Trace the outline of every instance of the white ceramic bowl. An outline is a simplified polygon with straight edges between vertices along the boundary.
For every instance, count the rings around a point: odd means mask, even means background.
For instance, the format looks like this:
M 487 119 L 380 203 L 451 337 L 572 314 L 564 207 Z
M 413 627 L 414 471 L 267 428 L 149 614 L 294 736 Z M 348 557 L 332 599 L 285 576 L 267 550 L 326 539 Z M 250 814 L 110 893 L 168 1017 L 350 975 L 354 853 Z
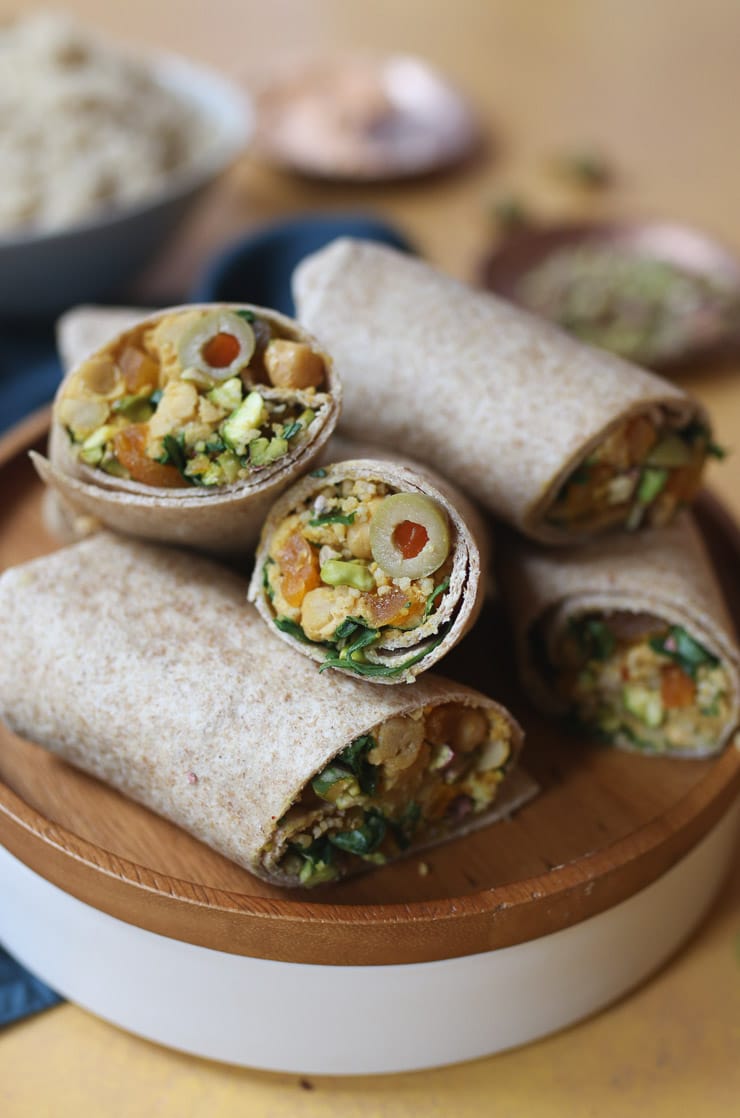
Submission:
M 135 204 L 107 211 L 68 228 L 0 238 L 0 317 L 40 317 L 54 315 L 76 303 L 98 300 L 116 291 L 150 260 L 199 196 L 227 169 L 246 146 L 253 132 L 253 111 L 245 93 L 213 71 L 172 55 L 156 55 L 150 60 L 154 78 L 196 110 L 209 123 L 210 141 L 204 154 L 166 179 L 158 192 Z

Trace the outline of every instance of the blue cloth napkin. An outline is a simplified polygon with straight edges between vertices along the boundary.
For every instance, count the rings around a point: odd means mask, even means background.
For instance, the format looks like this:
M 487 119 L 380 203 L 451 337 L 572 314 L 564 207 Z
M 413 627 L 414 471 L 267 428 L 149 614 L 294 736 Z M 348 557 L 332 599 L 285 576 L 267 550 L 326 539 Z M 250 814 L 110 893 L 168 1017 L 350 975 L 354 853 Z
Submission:
M 61 1002 L 61 997 L 27 971 L 0 947 L 0 1027 L 50 1007 Z
M 340 236 L 353 236 L 377 241 L 410 252 L 412 247 L 399 231 L 373 216 L 342 214 L 300 217 L 259 230 L 218 253 L 195 285 L 190 297 L 192 301 L 242 301 L 273 308 L 289 315 L 295 313 L 289 283 L 293 269 L 302 258 Z M 53 323 L 15 324 L 0 321 L 0 432 L 10 427 L 35 409 L 52 400 L 60 379 L 61 369 L 56 353 Z M 0 1027 L 56 1004 L 62 999 L 14 960 L 0 946 Z
M 29 413 L 52 399 L 61 375 L 61 371 L 55 348 L 53 323 L 14 325 L 0 322 L 0 432 L 13 425 Z

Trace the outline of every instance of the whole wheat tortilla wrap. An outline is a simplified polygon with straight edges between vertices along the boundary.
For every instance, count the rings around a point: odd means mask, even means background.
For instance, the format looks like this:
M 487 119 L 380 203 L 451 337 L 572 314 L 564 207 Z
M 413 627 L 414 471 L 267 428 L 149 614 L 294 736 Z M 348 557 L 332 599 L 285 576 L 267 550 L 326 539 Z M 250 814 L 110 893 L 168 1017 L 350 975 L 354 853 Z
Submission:
M 265 515 L 278 494 L 319 456 L 338 419 L 340 388 L 329 357 L 294 321 L 268 309 L 236 304 L 203 304 L 165 309 L 142 319 L 135 311 L 86 312 L 59 330 L 63 360 L 79 354 L 79 361 L 68 371 L 55 398 L 48 459 L 32 454 L 39 476 L 61 496 L 61 505 L 47 510 L 47 519 L 66 539 L 102 524 L 128 534 L 225 555 L 239 554 L 256 542 Z M 102 345 L 99 337 L 105 323 L 114 328 Z
M 674 523 L 638 538 L 623 536 L 566 551 L 549 552 L 510 534 L 505 538 L 500 572 L 502 594 L 514 626 L 521 680 L 532 700 L 547 712 L 567 715 L 591 736 L 625 748 L 684 757 L 703 757 L 720 751 L 736 727 L 740 713 L 740 661 L 735 634 L 710 562 L 691 516 L 684 512 Z
M 379 683 L 411 682 L 445 655 L 476 622 L 485 596 L 483 573 L 488 565 L 488 534 L 479 513 L 459 491 L 431 471 L 408 461 L 393 460 L 369 446 L 332 439 L 327 452 L 332 459 L 290 487 L 277 501 L 264 524 L 248 595 L 272 629 L 297 650 L 327 668 Z
M 341 238 L 301 263 L 293 276 L 298 317 L 331 352 L 343 382 L 344 398 L 340 431 L 351 438 L 369 438 L 435 467 L 499 517 L 541 542 L 563 545 L 618 526 L 631 529 L 665 523 L 695 496 L 706 454 L 715 451 L 707 415 L 699 403 L 671 383 L 604 352 L 582 345 L 555 327 L 487 293 L 474 291 L 417 259 L 369 242 Z
M 411 688 L 373 688 L 353 680 L 319 675 L 312 664 L 269 633 L 246 597 L 246 583 L 227 569 L 190 553 L 101 532 L 75 545 L 5 572 L 0 579 L 0 641 L 14 652 L 0 664 L 0 714 L 13 730 L 122 791 L 261 877 L 280 885 L 312 885 L 380 864 L 504 816 L 533 794 L 533 783 L 514 766 L 521 744 L 521 731 L 509 713 L 491 699 L 444 678 L 428 676 Z

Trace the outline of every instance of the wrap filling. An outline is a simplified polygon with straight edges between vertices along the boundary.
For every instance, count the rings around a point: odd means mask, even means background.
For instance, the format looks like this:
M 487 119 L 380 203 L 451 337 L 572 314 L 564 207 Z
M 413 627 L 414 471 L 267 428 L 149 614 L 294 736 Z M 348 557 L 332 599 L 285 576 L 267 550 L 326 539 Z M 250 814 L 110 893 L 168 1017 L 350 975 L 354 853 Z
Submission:
M 437 618 L 448 590 L 453 563 L 450 523 L 440 503 L 423 494 L 396 491 L 384 482 L 355 479 L 346 479 L 327 485 L 284 519 L 274 531 L 263 571 L 263 583 L 277 627 L 298 639 L 327 649 L 324 667 L 340 667 L 367 677 L 396 676 L 428 653 L 445 637 Z M 377 662 L 378 649 L 405 649 L 418 638 L 433 637 L 411 658 L 399 655 L 392 664 Z
M 653 753 L 685 751 L 689 753 L 713 748 L 721 738 L 731 713 L 731 690 L 729 678 L 718 658 L 683 628 L 647 614 L 616 611 L 612 612 L 588 612 L 570 620 L 565 631 L 548 646 L 543 625 L 536 630 L 535 639 L 539 652 L 540 667 L 581 728 L 600 740 Z
M 466 821 L 487 810 L 493 803 L 513 752 L 512 726 L 498 711 L 450 702 L 388 719 L 368 733 L 358 737 L 315 776 L 277 823 L 276 831 L 260 854 L 266 870 L 283 875 L 306 887 L 340 878 L 363 867 L 361 863 L 382 864 L 413 848 L 429 844 L 466 827 Z
M 67 430 L 73 453 L 81 465 L 156 488 L 217 487 L 242 482 L 277 463 L 311 436 L 310 429 L 328 403 L 325 359 L 307 343 L 296 339 L 283 327 L 249 310 L 193 308 L 167 314 L 155 323 L 142 323 L 82 363 L 65 381 L 55 407 L 55 417 Z
M 679 508 L 689 505 L 697 494 L 705 461 L 708 455 L 723 456 L 723 451 L 712 442 L 709 429 L 696 422 L 681 427 L 671 426 L 668 417 L 650 413 L 634 416 L 618 425 L 577 467 L 561 486 L 547 512 L 547 521 L 575 534 L 622 526 L 630 532 L 642 527 L 655 527 L 669 523 Z

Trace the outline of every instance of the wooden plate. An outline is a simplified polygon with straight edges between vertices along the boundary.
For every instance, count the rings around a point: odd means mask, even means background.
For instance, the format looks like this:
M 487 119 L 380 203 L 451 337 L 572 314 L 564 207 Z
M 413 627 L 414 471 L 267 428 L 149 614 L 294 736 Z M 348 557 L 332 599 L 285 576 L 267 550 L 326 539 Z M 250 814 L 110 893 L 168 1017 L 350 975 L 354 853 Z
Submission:
M 524 763 L 543 791 L 511 819 L 379 871 L 307 894 L 268 886 L 173 826 L 42 750 L 0 728 L 0 839 L 10 852 L 43 877 L 75 897 L 126 922 L 180 940 L 237 954 L 294 962 L 353 965 L 419 962 L 461 956 L 527 941 L 567 927 L 623 901 L 657 879 L 688 853 L 726 812 L 740 788 L 740 751 L 731 747 L 713 761 L 685 761 L 643 757 L 574 741 L 528 708 L 512 679 L 510 644 L 498 612 L 490 606 L 473 634 L 445 661 L 445 672 L 507 701 L 528 732 Z M 24 452 L 45 442 L 49 414 L 40 412 L 0 441 L 0 568 L 55 549 L 41 522 L 42 488 Z M 740 586 L 733 577 L 740 561 L 740 533 L 715 498 L 704 495 L 698 513 L 734 618 L 740 618 Z M 498 643 L 493 675 L 489 662 Z

